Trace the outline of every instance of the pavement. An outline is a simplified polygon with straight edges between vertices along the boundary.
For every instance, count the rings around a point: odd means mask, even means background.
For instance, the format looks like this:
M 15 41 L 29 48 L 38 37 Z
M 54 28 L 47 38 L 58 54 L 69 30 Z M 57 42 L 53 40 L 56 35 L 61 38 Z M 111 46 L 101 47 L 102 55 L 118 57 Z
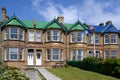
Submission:
M 59 78 L 58 77 L 51 73 L 47 70 L 43 68 L 38 68 L 38 70 L 46 79 L 47 80 L 63 80 Z
M 41 80 L 41 79 L 38 75 L 37 71 L 33 70 L 26 70 L 26 76 L 30 78 L 30 80 Z

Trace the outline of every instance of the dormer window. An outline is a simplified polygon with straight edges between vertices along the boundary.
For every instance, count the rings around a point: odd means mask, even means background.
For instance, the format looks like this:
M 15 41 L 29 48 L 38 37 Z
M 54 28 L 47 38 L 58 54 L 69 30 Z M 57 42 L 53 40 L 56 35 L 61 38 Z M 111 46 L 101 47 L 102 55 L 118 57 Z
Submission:
M 13 40 L 18 40 L 18 28 L 10 28 L 10 39 Z

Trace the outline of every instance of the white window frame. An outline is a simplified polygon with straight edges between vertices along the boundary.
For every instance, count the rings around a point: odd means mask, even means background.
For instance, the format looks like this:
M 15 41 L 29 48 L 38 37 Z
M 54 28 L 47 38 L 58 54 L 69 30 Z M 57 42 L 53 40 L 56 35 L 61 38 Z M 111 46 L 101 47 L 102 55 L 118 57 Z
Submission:
M 60 49 L 56 48 L 53 48 L 52 51 L 52 61 L 60 61 Z M 53 50 L 58 50 L 56 51 Z M 54 52 L 55 52 L 55 53 L 54 54 Z M 57 58 L 56 59 L 56 57 L 57 57 Z
M 13 60 L 13 61 L 18 60 L 18 48 L 9 48 L 9 60 Z M 11 57 L 12 55 L 11 54 L 16 54 L 17 55 L 17 58 L 16 59 L 11 59 Z M 16 49 L 16 53 L 14 51 L 15 51 L 15 49 Z M 12 51 L 12 53 L 11 52 Z M 13 49 L 13 50 L 12 49 Z M 14 52 L 14 53 L 13 52 Z
M 83 54 L 83 50 L 79 49 L 77 51 L 77 60 L 83 60 L 83 56 L 84 58 Z
M 5 51 L 4 58 L 5 61 L 9 60 L 9 48 L 4 48 L 4 53 Z
M 105 34 L 104 37 L 104 44 L 109 44 L 110 42 L 110 35 L 109 34 Z M 107 36 L 109 37 L 106 37 Z
M 20 40 L 24 40 L 24 30 L 22 29 L 20 29 Z
M 83 42 L 84 34 L 83 32 L 77 32 L 77 42 Z M 79 41 L 79 39 L 80 39 L 80 40 Z
M 94 42 L 94 35 L 95 34 L 91 33 L 89 35 L 89 44 L 93 44 Z
M 111 34 L 111 44 L 117 44 L 117 34 Z M 114 36 L 116 37 L 113 37 Z
M 70 60 L 76 60 L 75 53 L 77 52 L 73 49 L 72 48 L 70 56 Z
M 48 49 L 46 51 L 46 61 L 50 61 L 51 59 L 51 51 L 52 50 Z M 48 60 L 48 58 L 49 58 L 49 59 Z
M 5 31 L 5 40 L 8 40 L 9 38 L 9 28 L 6 28 Z
M 71 42 L 74 43 L 76 40 L 75 36 L 76 38 L 75 33 L 76 32 L 71 32 L 70 37 Z
M 24 49 L 22 48 L 20 48 L 20 51 L 19 58 L 21 61 L 24 60 Z M 22 57 L 21 58 L 21 56 L 22 56 Z
M 18 28 L 13 28 L 14 27 L 10 28 L 10 39 L 13 40 L 18 40 L 18 32 Z M 12 32 L 13 29 L 16 29 L 17 31 L 16 32 Z M 12 36 L 12 35 L 14 35 L 13 39 Z M 17 36 L 17 37 L 16 38 L 16 36 Z
M 34 41 L 34 31 L 30 30 L 32 31 L 29 31 L 29 41 Z
M 99 44 L 100 42 L 100 36 L 101 35 L 97 34 L 95 36 L 95 44 Z
M 36 42 L 41 42 L 41 32 L 40 31 L 36 31 Z
M 52 41 L 60 41 L 60 32 L 57 30 L 52 30 Z

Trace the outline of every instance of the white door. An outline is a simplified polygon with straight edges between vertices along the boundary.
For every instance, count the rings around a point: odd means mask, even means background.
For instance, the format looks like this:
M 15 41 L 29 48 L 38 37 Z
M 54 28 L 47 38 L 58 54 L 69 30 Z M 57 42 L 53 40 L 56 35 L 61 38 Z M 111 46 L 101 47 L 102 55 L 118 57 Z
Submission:
M 28 65 L 33 65 L 33 52 L 28 52 Z
M 42 65 L 42 51 L 40 50 L 38 51 L 36 51 L 36 65 Z

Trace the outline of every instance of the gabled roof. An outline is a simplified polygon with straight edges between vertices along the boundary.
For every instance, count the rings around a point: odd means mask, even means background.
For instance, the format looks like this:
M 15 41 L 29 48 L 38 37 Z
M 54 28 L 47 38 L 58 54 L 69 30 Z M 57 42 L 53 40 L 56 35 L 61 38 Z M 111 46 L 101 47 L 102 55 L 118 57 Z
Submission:
M 106 25 L 106 26 L 102 31 L 102 33 L 110 32 L 114 32 L 119 33 L 119 30 L 112 24 L 108 24 L 110 25 Z
M 15 25 L 23 27 L 27 29 L 27 25 L 26 25 L 15 15 L 14 15 L 7 20 L 3 22 L 0 26 L 1 28 L 5 26 L 6 25 Z
M 59 29 L 60 28 L 65 31 L 68 30 L 63 26 L 65 25 L 63 25 L 56 20 L 58 19 L 53 19 L 53 20 L 43 27 L 43 31 L 44 30 L 48 28 L 55 28 Z
M 75 30 L 83 30 L 88 29 L 88 27 L 84 25 L 78 20 L 78 21 L 73 24 L 68 30 L 68 31 Z

